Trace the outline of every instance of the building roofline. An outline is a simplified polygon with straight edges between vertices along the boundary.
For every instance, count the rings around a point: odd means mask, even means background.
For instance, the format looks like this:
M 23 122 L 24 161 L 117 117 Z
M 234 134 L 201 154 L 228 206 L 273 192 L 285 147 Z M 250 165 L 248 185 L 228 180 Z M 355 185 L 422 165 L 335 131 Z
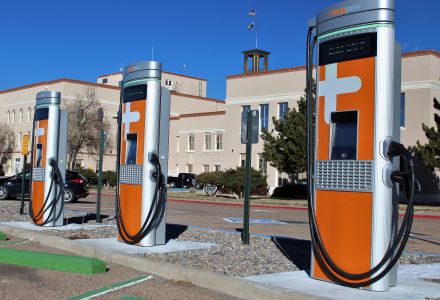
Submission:
M 225 104 L 225 102 L 226 101 L 222 100 L 211 98 L 199 96 L 188 94 L 181 93 L 173 91 L 171 91 L 171 93 L 172 95 L 185 97 L 192 98 L 199 100 L 207 101 L 211 102 L 215 102 L 221 104 Z
M 440 52 L 434 49 L 424 49 L 426 50 L 422 50 L 409 52 L 402 53 L 402 57 L 406 58 L 407 57 L 414 57 L 419 56 L 432 55 L 438 58 L 440 58 Z
M 226 113 L 226 111 L 213 111 L 209 112 L 193 113 L 185 114 L 181 114 L 176 116 L 172 116 L 171 115 L 170 120 L 177 120 L 185 118 L 201 117 L 210 116 L 221 115 L 225 115 Z
M 162 73 L 170 74 L 173 75 L 187 78 L 194 79 L 198 80 L 207 81 L 206 79 L 192 76 L 180 74 L 166 71 L 162 71 Z M 122 74 L 122 72 L 113 72 L 115 73 L 106 74 L 98 76 L 96 77 L 99 78 L 115 75 Z
M 115 90 L 119 90 L 119 87 L 102 84 L 91 82 L 73 79 L 65 78 L 61 78 L 55 80 L 39 82 L 8 89 L 2 90 L 0 90 L 0 94 L 3 94 L 17 91 L 35 87 L 46 85 L 50 85 L 60 83 L 66 83 L 64 82 L 70 83 L 79 84 L 97 87 L 111 89 Z
M 299 71 L 303 71 L 306 69 L 305 66 L 296 66 L 298 67 L 284 68 L 255 73 L 249 73 L 235 74 L 226 76 L 226 79 L 234 79 L 250 77 L 259 76 L 282 73 Z M 428 49 L 426 50 L 414 51 L 410 52 L 406 52 L 402 53 L 402 58 L 422 56 L 428 55 L 432 55 L 438 58 L 440 58 L 440 52 L 436 50 L 432 49 Z

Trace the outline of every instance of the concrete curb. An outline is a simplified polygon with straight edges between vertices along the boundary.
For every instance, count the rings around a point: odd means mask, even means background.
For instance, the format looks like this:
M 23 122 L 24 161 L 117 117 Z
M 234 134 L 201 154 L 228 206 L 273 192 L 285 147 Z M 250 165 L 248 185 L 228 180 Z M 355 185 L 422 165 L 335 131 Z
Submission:
M 10 235 L 39 243 L 46 246 L 66 251 L 85 256 L 93 257 L 104 260 L 108 263 L 116 263 L 137 270 L 151 274 L 164 279 L 179 281 L 186 281 L 191 283 L 198 287 L 205 288 L 231 296 L 243 299 L 259 299 L 263 300 L 282 299 L 298 299 L 302 300 L 315 299 L 323 299 L 323 298 L 296 292 L 286 289 L 263 284 L 257 284 L 247 280 L 237 277 L 222 275 L 191 267 L 174 264 L 166 262 L 148 260 L 143 258 L 106 250 L 100 250 L 88 245 L 83 245 L 70 240 L 55 236 L 51 236 L 41 233 L 13 227 L 5 225 L 0 225 L 0 231 Z

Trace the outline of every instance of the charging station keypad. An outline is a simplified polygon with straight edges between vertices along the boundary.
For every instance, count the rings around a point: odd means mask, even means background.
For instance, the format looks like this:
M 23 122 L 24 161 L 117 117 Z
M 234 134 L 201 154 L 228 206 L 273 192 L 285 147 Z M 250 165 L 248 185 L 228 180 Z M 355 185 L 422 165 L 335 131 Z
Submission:
M 33 168 L 32 173 L 32 180 L 35 181 L 44 181 L 45 175 L 45 169 L 43 168 Z
M 142 177 L 143 170 L 143 166 L 141 165 L 128 164 L 126 165 L 121 165 L 120 168 L 120 183 L 127 184 L 142 184 L 142 180 L 143 176 Z

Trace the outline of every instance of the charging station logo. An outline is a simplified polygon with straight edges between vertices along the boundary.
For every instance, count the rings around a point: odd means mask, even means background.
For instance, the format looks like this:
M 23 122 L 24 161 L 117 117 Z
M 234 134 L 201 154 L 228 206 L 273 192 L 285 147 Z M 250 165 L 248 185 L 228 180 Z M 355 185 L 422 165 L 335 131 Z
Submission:
M 352 13 L 361 9 L 361 6 L 358 4 L 352 4 L 354 5 L 349 5 L 351 6 L 337 8 L 330 10 L 329 15 L 330 17 L 334 17 L 350 13 Z
M 37 126 L 38 126 L 35 130 L 36 145 L 37 144 L 39 143 L 39 137 L 44 135 L 45 129 L 44 131 L 44 127 L 39 127 L 39 122 L 37 122 Z
M 330 118 L 331 112 L 336 111 L 336 104 L 337 95 L 341 94 L 352 93 L 357 92 L 361 88 L 362 84 L 360 77 L 356 76 L 337 78 L 337 71 L 338 63 L 330 64 L 325 66 L 325 80 L 319 82 L 319 96 L 323 96 L 325 100 L 324 113 L 324 118 L 326 123 L 330 125 Z
M 125 136 L 130 133 L 130 123 L 138 122 L 140 119 L 140 113 L 136 111 L 130 111 L 131 105 L 130 106 L 131 103 L 129 101 L 127 104 L 126 102 L 125 112 L 122 116 L 122 122 L 125 126 Z

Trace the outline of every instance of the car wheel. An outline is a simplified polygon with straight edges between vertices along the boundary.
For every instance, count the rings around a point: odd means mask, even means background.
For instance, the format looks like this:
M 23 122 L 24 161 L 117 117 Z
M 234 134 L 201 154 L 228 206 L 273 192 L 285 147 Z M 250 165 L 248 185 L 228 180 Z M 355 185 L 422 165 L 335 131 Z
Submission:
M 6 186 L 2 185 L 0 185 L 0 200 L 3 200 L 8 199 L 9 195 L 9 190 Z
M 74 192 L 70 189 L 65 189 L 64 192 L 64 202 L 67 203 L 71 203 L 75 201 L 75 196 Z
M 171 182 L 170 185 L 171 189 L 172 188 L 176 187 L 176 183 L 175 182 Z

